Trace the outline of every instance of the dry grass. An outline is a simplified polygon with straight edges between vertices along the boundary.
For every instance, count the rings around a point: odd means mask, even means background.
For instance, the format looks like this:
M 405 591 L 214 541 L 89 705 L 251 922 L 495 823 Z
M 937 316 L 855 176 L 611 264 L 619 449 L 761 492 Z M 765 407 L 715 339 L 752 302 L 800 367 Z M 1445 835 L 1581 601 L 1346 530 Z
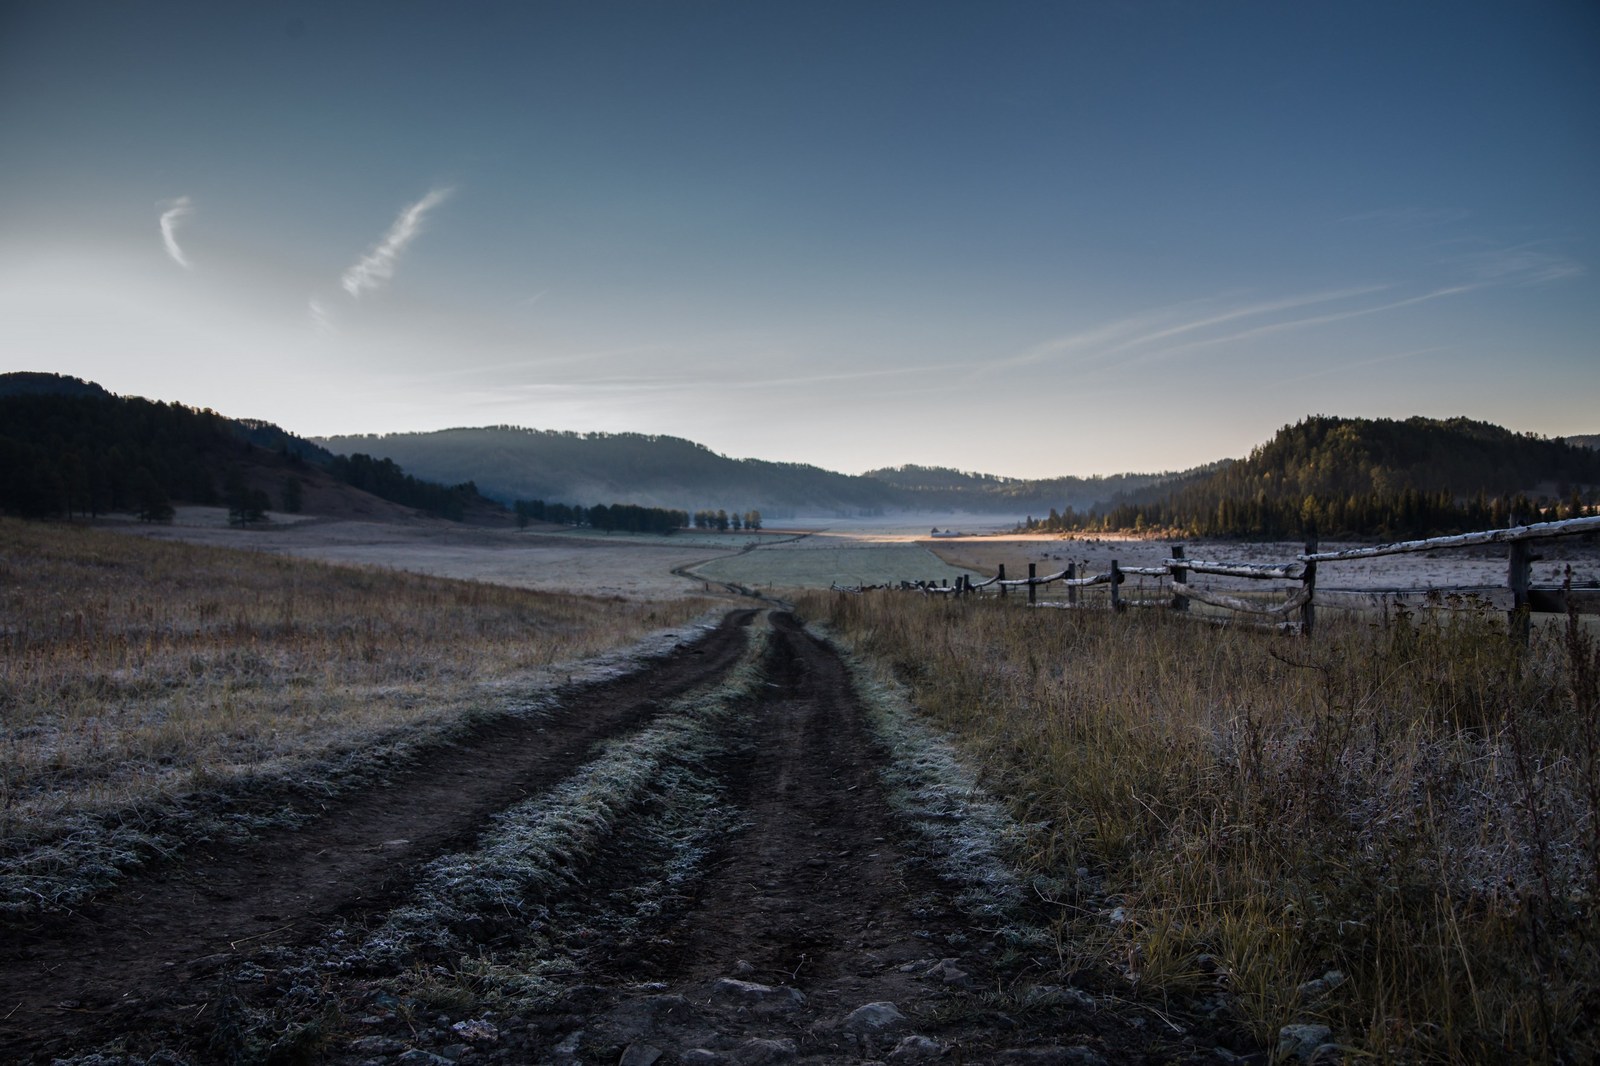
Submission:
M 1 521 L 0 534 L 0 857 L 82 830 L 87 820 L 146 821 L 151 804 L 264 776 L 302 774 L 313 764 L 432 728 L 446 728 L 470 711 L 503 709 L 509 690 L 561 678 L 564 665 L 605 652 L 706 612 L 706 600 L 648 603 L 538 592 L 375 569 L 336 566 L 256 553 L 160 542 L 75 527 Z
M 1026 863 L 1055 884 L 1061 967 L 1070 973 L 1089 969 L 1156 1002 L 1177 994 L 1202 1010 L 1243 1019 L 1269 1047 L 1282 1024 L 1322 1021 L 1348 1046 L 1384 1061 L 1592 1061 L 1600 1006 L 1599 843 L 1600 658 L 1586 629 L 1542 634 L 1524 655 L 1507 640 L 1499 613 L 1325 625 L 1312 643 L 1207 627 L 1159 613 L 1028 611 L 1015 601 L 953 602 L 883 592 L 865 596 L 813 595 L 801 605 L 867 654 L 889 663 L 927 713 L 957 736 L 1020 822 L 1038 827 Z

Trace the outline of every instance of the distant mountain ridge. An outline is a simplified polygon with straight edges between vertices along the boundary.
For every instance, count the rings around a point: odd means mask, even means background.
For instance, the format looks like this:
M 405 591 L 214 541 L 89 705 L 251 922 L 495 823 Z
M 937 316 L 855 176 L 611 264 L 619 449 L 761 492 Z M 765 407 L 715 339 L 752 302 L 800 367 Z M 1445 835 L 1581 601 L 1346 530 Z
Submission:
M 469 479 L 488 495 L 505 500 L 552 500 L 591 503 L 617 501 L 690 510 L 705 506 L 760 510 L 769 520 L 798 516 L 870 516 L 896 512 L 963 512 L 1016 517 L 1068 503 L 1087 508 L 1122 491 L 1147 487 L 1180 475 L 1132 474 L 1106 478 L 1060 478 L 1036 481 L 918 466 L 888 468 L 863 475 L 847 475 L 804 464 L 728 458 L 698 443 L 675 437 L 627 433 L 575 433 L 503 425 L 419 433 L 324 437 L 317 442 L 336 452 L 360 452 L 387 457 L 420 476 L 436 480 Z
M 225 418 L 213 411 L 114 395 L 96 384 L 63 374 L 0 373 L 0 512 L 22 514 L 96 513 L 125 507 L 152 488 L 177 501 L 217 502 L 230 481 L 275 490 L 300 477 L 327 501 L 355 489 L 434 514 L 494 522 L 511 521 L 502 504 L 538 500 L 582 508 L 618 503 L 691 512 L 706 508 L 762 512 L 768 522 L 798 516 L 874 516 L 896 513 L 1027 515 L 1042 529 L 1182 528 L 1198 534 L 1279 536 L 1305 530 L 1360 535 L 1437 532 L 1592 512 L 1600 501 L 1600 435 L 1547 439 L 1464 418 L 1363 419 L 1314 416 L 1285 427 L 1242 460 L 1224 460 L 1187 471 L 1086 478 L 1025 479 L 911 464 L 850 476 L 805 464 L 729 458 L 687 439 L 642 434 L 558 432 L 503 426 L 306 440 L 263 420 Z

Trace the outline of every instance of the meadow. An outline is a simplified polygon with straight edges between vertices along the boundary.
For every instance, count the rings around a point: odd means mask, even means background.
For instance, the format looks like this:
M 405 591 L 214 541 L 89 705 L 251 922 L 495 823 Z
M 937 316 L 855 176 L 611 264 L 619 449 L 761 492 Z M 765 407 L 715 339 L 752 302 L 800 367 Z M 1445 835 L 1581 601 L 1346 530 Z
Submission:
M 1491 611 L 1329 619 L 1312 642 L 1208 625 L 1161 612 L 1027 610 L 1016 599 L 951 601 L 882 590 L 862 595 L 808 593 L 800 604 L 954 736 L 982 780 L 1031 831 L 1016 858 L 1054 924 L 1061 977 L 1115 988 L 1139 1001 L 1245 1020 L 1269 1048 L 1284 1025 L 1320 1025 L 1358 1057 L 1397 1062 L 1589 1061 L 1595 1058 L 1600 992 L 1600 658 L 1591 630 L 1577 624 L 1538 632 L 1526 652 L 1507 639 L 1504 614 Z
M 476 714 L 500 712 L 588 668 L 579 665 L 705 615 L 711 602 L 693 597 L 647 602 L 550 592 L 142 538 L 76 526 L 0 520 L 0 908 L 18 910 L 69 904 L 131 864 L 174 845 L 173 831 L 208 833 L 219 810 L 240 821 L 271 819 L 271 812 L 234 810 L 218 797 L 290 782 L 301 794 L 339 787 L 338 779 L 449 731 Z

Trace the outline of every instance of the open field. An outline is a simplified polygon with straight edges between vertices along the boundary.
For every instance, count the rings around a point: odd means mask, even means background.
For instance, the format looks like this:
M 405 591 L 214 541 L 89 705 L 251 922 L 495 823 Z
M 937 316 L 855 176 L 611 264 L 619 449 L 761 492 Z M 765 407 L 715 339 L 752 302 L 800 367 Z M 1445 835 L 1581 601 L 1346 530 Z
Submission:
M 684 626 L 704 601 L 625 603 L 115 535 L 92 529 L 0 522 L 4 832 L 0 854 L 0 1057 L 17 1062 L 371 1062 L 414 1052 L 471 1063 L 671 1061 L 852 1063 L 886 1056 L 1031 1061 L 1190 1060 L 1248 1039 L 1225 1023 L 1188 1035 L 1153 1028 L 1151 1013 L 1055 983 L 1052 946 L 1005 855 L 1018 832 L 905 702 L 865 684 L 834 650 L 787 615 L 735 610 L 719 626 Z M 616 660 L 564 663 L 630 641 L 635 671 Z
M 464 718 L 504 702 L 509 685 L 523 698 L 590 668 L 580 665 L 651 637 L 663 648 L 711 602 L 692 598 L 635 602 L 520 589 L 129 537 L 91 529 L 0 520 L 0 670 L 0 853 L 8 861 L 0 901 L 8 909 L 70 903 L 157 845 L 138 826 L 191 797 L 256 781 L 320 780 L 335 761 L 457 727 Z M 62 847 L 93 850 L 96 877 L 76 882 Z
M 860 537 L 844 534 L 818 533 L 759 547 L 736 555 L 721 557 L 692 567 L 692 574 L 753 589 L 824 588 L 835 582 L 851 585 L 923 580 L 951 581 L 971 571 L 948 564 L 920 545 L 899 540 L 878 541 L 870 534 Z
M 336 563 L 377 566 L 443 577 L 482 581 L 524 589 L 587 593 L 658 602 L 702 591 L 701 583 L 673 575 L 672 571 L 738 549 L 744 539 L 721 540 L 711 536 L 634 537 L 625 534 L 572 536 L 549 530 L 487 529 L 428 519 L 388 522 L 274 517 L 269 525 L 244 529 L 228 528 L 225 511 L 218 508 L 183 507 L 172 525 L 124 523 L 123 531 L 155 539 L 240 548 Z
M 794 592 L 798 585 L 940 577 L 938 553 L 981 574 L 990 566 L 1164 559 L 1167 543 L 980 538 L 928 541 L 906 532 L 653 538 L 307 520 L 241 532 L 203 511 L 170 528 L 93 529 L 0 522 L 0 926 L 0 1056 L 24 1062 L 94 1051 L 142 1060 L 166 1046 L 206 1058 L 363 1062 L 416 1049 L 475 1062 L 755 1061 L 856 1062 L 869 1059 L 1224 1062 L 1276 1046 L 1285 1025 L 1356 1057 L 1413 1062 L 1580 1061 L 1596 1052 L 1600 876 L 1600 659 L 1590 635 L 1537 632 L 1527 653 L 1509 644 L 1498 612 L 1324 622 L 1312 643 L 1193 625 L 1164 613 L 1027 611 L 1019 601 Z M 790 617 L 748 607 L 707 628 L 706 582 L 782 588 L 856 655 L 846 660 Z M 1216 557 L 1281 562 L 1294 546 L 1222 545 Z M 625 571 L 603 598 L 514 587 L 579 587 Z M 898 1004 L 881 1031 L 855 1010 Z M 1590 566 L 1580 545 L 1558 562 Z

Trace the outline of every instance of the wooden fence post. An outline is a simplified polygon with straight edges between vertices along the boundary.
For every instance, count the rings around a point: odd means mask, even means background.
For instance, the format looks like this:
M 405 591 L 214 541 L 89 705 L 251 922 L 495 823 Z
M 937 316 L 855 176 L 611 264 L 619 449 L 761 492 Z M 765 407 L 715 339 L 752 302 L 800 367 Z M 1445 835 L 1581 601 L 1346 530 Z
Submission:
M 998 565 L 998 587 L 1000 597 L 1004 598 L 1007 594 L 1007 588 L 1004 583 L 1006 579 L 1006 571 L 1004 562 Z
M 1066 569 L 1067 578 L 1069 583 L 1067 589 L 1069 607 L 1075 607 L 1077 604 L 1078 593 L 1077 586 L 1069 582 L 1075 581 L 1077 571 L 1075 562 L 1069 562 Z
M 1174 611 L 1181 612 L 1187 611 L 1189 606 L 1189 598 L 1180 594 L 1174 594 L 1171 606 Z M 1172 580 L 1176 583 L 1187 583 L 1187 569 L 1181 566 L 1172 566 L 1171 571 Z M 1172 559 L 1179 560 L 1185 559 L 1185 550 L 1183 545 L 1176 545 L 1171 551 Z
M 1123 606 L 1120 599 L 1119 586 L 1123 580 L 1118 561 L 1114 558 L 1111 562 L 1110 599 L 1113 611 L 1120 611 Z
M 1036 576 L 1036 563 L 1030 562 L 1028 565 L 1028 601 L 1030 605 L 1036 604 L 1037 598 L 1037 587 L 1034 583 Z
M 1532 559 L 1529 540 L 1517 540 L 1511 542 L 1508 554 L 1508 582 L 1512 595 L 1512 608 L 1509 614 L 1510 635 L 1524 645 L 1528 643 L 1531 631 L 1531 609 L 1529 601 L 1529 587 L 1531 580 L 1531 567 Z
M 1315 561 L 1307 561 L 1302 577 L 1302 585 L 1305 598 L 1301 611 L 1302 634 L 1308 638 L 1312 635 L 1315 622 L 1315 586 L 1317 565 Z M 1305 541 L 1305 554 L 1312 555 L 1316 553 L 1318 548 L 1318 539 L 1314 535 Z

